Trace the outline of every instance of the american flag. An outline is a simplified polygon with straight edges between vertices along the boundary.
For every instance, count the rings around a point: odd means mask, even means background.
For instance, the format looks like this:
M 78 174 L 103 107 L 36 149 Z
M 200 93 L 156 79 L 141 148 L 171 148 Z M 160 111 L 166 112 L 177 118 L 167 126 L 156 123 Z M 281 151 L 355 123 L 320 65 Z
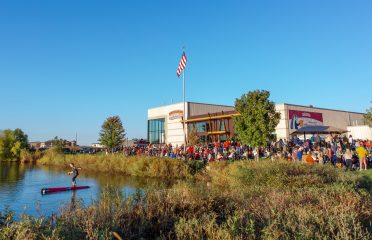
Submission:
M 183 69 L 185 68 L 187 60 L 185 53 L 186 52 L 183 52 L 179 65 L 177 71 L 177 76 L 179 77 Z

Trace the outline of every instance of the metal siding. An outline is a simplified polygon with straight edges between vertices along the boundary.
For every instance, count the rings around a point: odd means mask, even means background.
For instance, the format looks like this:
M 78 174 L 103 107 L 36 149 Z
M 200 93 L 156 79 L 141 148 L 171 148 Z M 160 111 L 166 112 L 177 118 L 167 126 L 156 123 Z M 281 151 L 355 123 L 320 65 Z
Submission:
M 234 107 L 230 106 L 214 105 L 208 104 L 194 103 L 190 102 L 189 105 L 189 117 L 190 117 L 207 114 L 210 113 L 215 113 L 225 111 L 233 111 L 234 109 Z

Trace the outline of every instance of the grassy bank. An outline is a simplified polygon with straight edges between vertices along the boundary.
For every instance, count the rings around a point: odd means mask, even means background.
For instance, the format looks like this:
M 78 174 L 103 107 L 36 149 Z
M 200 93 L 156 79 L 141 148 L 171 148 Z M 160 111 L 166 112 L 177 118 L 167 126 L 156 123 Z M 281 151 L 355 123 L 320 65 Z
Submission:
M 19 222 L 13 222 L 11 214 L 0 216 L 0 239 L 111 239 L 114 231 L 125 239 L 151 239 L 155 238 L 168 239 L 372 239 L 372 218 L 371 177 L 356 172 L 348 173 L 326 166 L 313 166 L 284 162 L 253 162 L 241 161 L 232 163 L 214 163 L 209 165 L 206 171 L 195 175 L 198 183 L 192 185 L 181 183 L 169 189 L 158 191 L 153 190 L 127 198 L 122 197 L 117 189 L 106 189 L 96 203 L 87 208 L 66 206 L 56 219 L 46 218 L 36 219 L 26 216 Z
M 127 157 L 123 155 L 115 155 L 111 154 L 107 155 L 103 154 L 90 155 L 86 154 L 69 155 L 57 153 L 52 151 L 47 151 L 42 158 L 36 161 L 38 164 L 50 166 L 55 166 L 65 168 L 69 168 L 69 163 L 73 163 L 77 166 L 82 167 L 82 171 L 115 173 L 122 175 L 145 177 L 171 178 L 176 179 L 183 179 L 193 177 L 191 176 L 204 166 L 200 161 L 184 161 L 167 158 L 163 158 L 142 156 L 133 156 Z

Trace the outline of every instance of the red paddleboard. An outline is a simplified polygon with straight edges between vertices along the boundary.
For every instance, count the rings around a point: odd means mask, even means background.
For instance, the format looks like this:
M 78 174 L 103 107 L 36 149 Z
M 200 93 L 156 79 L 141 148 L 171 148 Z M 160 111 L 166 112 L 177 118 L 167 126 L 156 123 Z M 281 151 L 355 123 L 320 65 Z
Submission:
M 66 187 L 50 188 L 45 188 L 41 189 L 41 194 L 55 193 L 58 192 L 67 191 L 83 189 L 90 188 L 89 186 L 78 186 L 74 187 Z

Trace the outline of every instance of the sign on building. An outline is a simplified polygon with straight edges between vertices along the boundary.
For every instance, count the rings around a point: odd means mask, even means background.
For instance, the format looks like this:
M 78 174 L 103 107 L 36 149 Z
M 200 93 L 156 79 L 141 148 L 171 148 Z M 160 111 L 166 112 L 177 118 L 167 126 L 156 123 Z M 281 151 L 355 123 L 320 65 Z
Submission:
M 183 111 L 181 110 L 175 110 L 170 112 L 169 113 L 169 120 L 181 119 L 183 116 Z
M 289 110 L 289 124 L 290 124 L 289 128 L 290 130 L 294 130 L 299 129 L 306 126 L 322 126 L 323 124 L 323 117 L 322 113 L 313 112 L 301 111 L 293 110 Z

